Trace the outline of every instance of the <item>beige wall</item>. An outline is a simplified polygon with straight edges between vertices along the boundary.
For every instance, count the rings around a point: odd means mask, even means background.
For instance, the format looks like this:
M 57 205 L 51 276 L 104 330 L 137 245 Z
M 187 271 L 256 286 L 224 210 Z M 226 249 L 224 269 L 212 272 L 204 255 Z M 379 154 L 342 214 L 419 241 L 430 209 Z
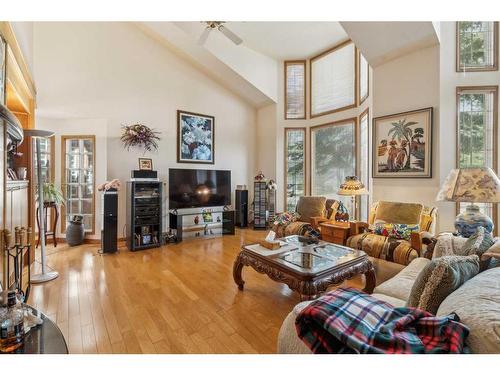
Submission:
M 373 179 L 372 201 L 385 200 L 408 202 L 417 202 L 432 206 L 436 206 L 435 197 L 440 185 L 440 168 L 439 161 L 442 154 L 440 150 L 440 126 L 439 83 L 440 79 L 439 72 L 439 46 L 437 45 L 416 51 L 376 67 L 373 70 L 373 105 L 372 116 L 376 117 L 433 106 L 434 110 L 432 178 L 418 179 L 386 179 L 378 178 Z
M 87 133 L 93 131 L 82 123 L 75 126 L 72 119 L 101 119 L 107 123 L 106 158 L 98 157 L 98 164 L 106 164 L 107 179 L 118 178 L 124 183 L 130 178 L 130 170 L 138 168 L 138 157 L 152 157 L 154 169 L 158 170 L 160 179 L 166 180 L 169 167 L 231 169 L 233 190 L 237 184 L 251 184 L 255 172 L 256 110 L 236 95 L 215 82 L 183 59 L 146 35 L 132 24 L 107 22 L 103 23 L 35 23 L 35 69 L 38 89 L 38 116 L 49 128 L 55 123 L 47 119 L 58 119 L 62 133 L 73 131 Z M 187 164 L 178 164 L 176 156 L 177 121 L 175 112 L 179 109 L 215 116 L 215 165 Z M 162 133 L 158 152 L 127 151 L 123 149 L 120 139 L 122 125 L 140 121 Z M 125 189 L 119 195 L 119 231 L 120 237 L 125 223 Z M 95 182 L 100 183 L 105 178 L 98 178 Z
M 457 133 L 456 126 L 456 86 L 488 86 L 500 84 L 500 71 L 460 73 L 456 72 L 455 59 L 455 30 L 456 26 L 455 22 L 441 22 L 440 31 L 440 38 L 441 42 L 440 49 L 441 58 L 440 61 L 440 121 L 443 125 L 440 129 L 440 136 L 443 141 L 440 145 L 441 149 L 440 167 L 442 172 L 440 178 L 442 183 L 450 170 L 456 167 L 456 149 L 457 141 L 456 137 Z M 450 202 L 439 202 L 439 206 L 442 225 L 443 230 L 453 230 L 453 222 L 456 215 L 455 205 Z M 500 139 L 496 139 L 496 144 L 499 144 Z

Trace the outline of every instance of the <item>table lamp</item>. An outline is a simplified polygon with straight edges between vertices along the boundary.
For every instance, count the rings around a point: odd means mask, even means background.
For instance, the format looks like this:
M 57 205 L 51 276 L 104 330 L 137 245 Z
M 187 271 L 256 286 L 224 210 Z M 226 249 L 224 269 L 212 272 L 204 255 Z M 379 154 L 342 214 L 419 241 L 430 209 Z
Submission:
M 464 237 L 469 237 L 475 233 L 478 227 L 484 227 L 487 232 L 492 233 L 494 226 L 492 219 L 480 211 L 480 207 L 474 203 L 496 203 L 500 202 L 500 180 L 492 169 L 487 167 L 480 168 L 463 168 L 451 170 L 435 199 L 438 201 L 466 202 L 470 203 L 466 208 L 465 212 L 461 213 L 456 217 L 454 225 L 458 233 Z
M 23 131 L 25 135 L 35 138 L 36 148 L 37 169 L 38 197 L 37 195 L 39 211 L 40 232 L 39 234 L 40 238 L 41 262 L 42 272 L 31 276 L 31 283 L 43 283 L 55 279 L 59 275 L 57 271 L 47 271 L 46 261 L 45 236 L 45 221 L 43 217 L 44 198 L 43 189 L 44 183 L 42 174 L 41 147 L 40 138 L 48 138 L 53 136 L 54 132 L 46 130 L 36 129 L 27 129 Z
M 347 176 L 337 192 L 338 195 L 347 196 L 351 196 L 352 212 L 352 218 L 355 219 L 356 217 L 356 196 L 361 195 L 365 195 L 369 194 L 364 185 L 358 178 L 357 176 Z

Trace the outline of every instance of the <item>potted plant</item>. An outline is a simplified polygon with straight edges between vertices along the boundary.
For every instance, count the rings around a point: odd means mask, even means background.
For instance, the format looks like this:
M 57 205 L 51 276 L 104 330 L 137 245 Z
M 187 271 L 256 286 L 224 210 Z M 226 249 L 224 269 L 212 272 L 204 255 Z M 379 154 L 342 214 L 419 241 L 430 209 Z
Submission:
M 58 187 L 53 183 L 45 183 L 43 187 L 43 193 L 44 203 L 47 205 L 54 204 L 58 206 L 63 205 L 65 204 L 65 200 L 63 195 L 61 189 Z

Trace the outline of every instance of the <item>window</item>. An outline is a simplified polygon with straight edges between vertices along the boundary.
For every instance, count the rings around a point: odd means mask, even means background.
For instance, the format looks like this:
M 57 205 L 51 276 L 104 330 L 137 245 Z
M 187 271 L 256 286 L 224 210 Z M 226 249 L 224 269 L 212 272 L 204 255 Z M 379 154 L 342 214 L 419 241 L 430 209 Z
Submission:
M 285 128 L 285 184 L 286 188 L 285 197 L 285 211 L 294 211 L 299 198 L 305 195 L 305 152 L 306 132 L 305 128 Z
M 54 181 L 53 161 L 54 159 L 53 153 L 54 151 L 54 143 L 55 137 L 48 138 L 40 138 L 40 149 L 42 173 L 42 178 L 44 183 L 50 183 Z M 32 146 L 33 164 L 36 168 L 33 168 L 34 174 L 34 181 L 38 181 L 37 159 L 36 146 L 36 140 L 34 137 L 32 140 Z
M 311 117 L 315 117 L 326 114 L 354 107 L 356 104 L 356 77 L 355 71 L 356 49 L 353 43 L 349 41 L 337 46 L 333 49 L 311 59 L 310 67 L 311 101 Z
M 464 71 L 477 71 L 498 70 L 498 22 L 483 22 L 474 21 L 470 22 L 457 22 L 457 72 Z
M 356 125 L 357 119 L 353 118 L 333 123 L 311 127 L 311 195 L 317 195 L 337 199 L 343 202 L 347 208 L 351 207 L 350 202 L 350 197 L 340 196 L 336 194 L 340 186 L 344 181 L 346 176 L 356 175 L 356 150 L 357 146 L 356 135 Z
M 95 178 L 95 136 L 62 136 L 62 186 L 66 201 L 63 214 L 63 233 L 67 224 L 73 215 L 82 215 L 86 232 L 95 233 L 95 198 L 94 194 Z
M 369 156 L 370 154 L 369 149 L 370 145 L 369 140 L 369 109 L 367 109 L 359 116 L 360 134 L 360 155 L 359 157 L 360 173 L 359 177 L 361 182 L 365 185 L 366 189 L 369 190 L 369 179 L 370 161 Z M 358 206 L 359 208 L 359 219 L 366 222 L 368 221 L 369 207 L 369 195 L 364 195 L 359 198 Z
M 497 151 L 496 147 L 497 141 L 498 91 L 498 87 L 495 86 L 491 87 L 459 87 L 457 90 L 457 124 L 459 137 L 457 137 L 457 162 L 459 168 L 474 167 L 489 167 L 497 172 Z M 492 204 L 486 204 L 482 203 L 478 204 L 484 213 L 493 218 L 496 226 L 496 214 Z M 461 204 L 458 209 L 462 212 L 465 208 L 466 204 Z
M 285 61 L 285 119 L 306 119 L 305 92 L 305 77 L 306 61 Z
M 369 94 L 369 66 L 367 61 L 361 53 L 359 53 L 359 90 L 360 104 L 365 101 Z

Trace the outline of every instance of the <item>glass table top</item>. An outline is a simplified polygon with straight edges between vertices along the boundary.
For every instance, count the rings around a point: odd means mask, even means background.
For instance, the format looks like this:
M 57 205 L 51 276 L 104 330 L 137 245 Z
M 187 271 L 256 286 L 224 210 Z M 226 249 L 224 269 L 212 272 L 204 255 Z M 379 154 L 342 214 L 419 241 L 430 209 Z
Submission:
M 318 268 L 322 268 L 335 265 L 335 261 L 312 253 L 306 252 L 296 251 L 292 251 L 281 256 L 280 259 L 295 265 L 301 268 L 312 269 Z

